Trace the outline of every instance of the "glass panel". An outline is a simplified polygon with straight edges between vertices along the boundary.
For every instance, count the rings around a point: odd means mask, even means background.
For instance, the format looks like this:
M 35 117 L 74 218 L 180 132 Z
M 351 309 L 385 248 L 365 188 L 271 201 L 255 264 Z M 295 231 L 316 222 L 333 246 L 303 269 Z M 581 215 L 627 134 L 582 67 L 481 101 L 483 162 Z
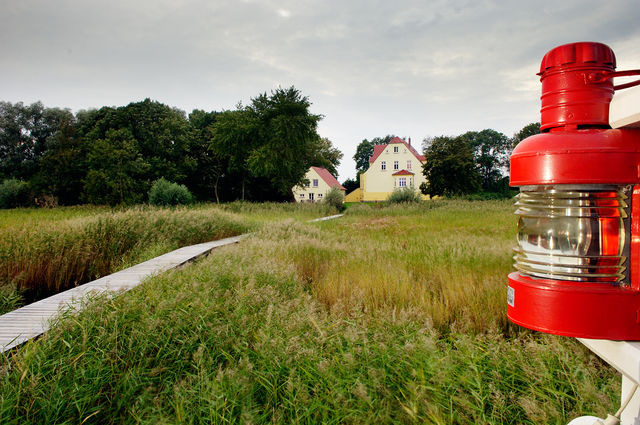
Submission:
M 605 282 L 626 284 L 626 263 L 628 255 L 628 193 L 630 188 L 625 186 L 615 187 L 606 186 L 578 188 L 558 186 L 529 187 L 523 188 L 517 198 L 518 233 L 517 237 L 518 245 L 514 250 L 515 268 L 522 274 L 534 277 L 565 280 Z

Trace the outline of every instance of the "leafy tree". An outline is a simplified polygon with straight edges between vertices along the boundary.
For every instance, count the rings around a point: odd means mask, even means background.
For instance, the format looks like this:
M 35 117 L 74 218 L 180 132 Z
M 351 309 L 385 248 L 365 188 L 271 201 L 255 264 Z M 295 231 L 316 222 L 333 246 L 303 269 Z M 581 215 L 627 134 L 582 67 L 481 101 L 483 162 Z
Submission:
M 36 193 L 53 195 L 61 205 L 70 205 L 79 203 L 82 190 L 82 181 L 86 173 L 86 166 L 85 162 L 86 154 L 85 150 L 75 134 L 75 118 L 68 110 L 66 115 L 60 117 L 57 130 L 47 141 L 47 149 L 40 161 L 39 171 L 32 180 L 32 184 Z
M 149 182 L 164 177 L 172 181 L 183 182 L 194 172 L 197 164 L 191 153 L 191 146 L 193 139 L 193 134 L 184 112 L 161 103 L 145 99 L 144 101 L 133 103 L 119 108 L 103 107 L 98 110 L 81 112 L 77 116 L 77 135 L 85 145 L 91 146 L 99 140 L 107 140 L 107 133 L 111 131 L 127 131 L 130 141 L 134 142 L 137 151 L 147 164 L 143 173 L 138 176 L 139 182 L 148 188 Z
M 276 193 L 285 198 L 289 196 L 292 188 L 302 180 L 315 158 L 318 138 L 317 125 L 322 117 L 311 113 L 309 109 L 311 105 L 307 97 L 303 96 L 294 86 L 286 89 L 279 88 L 273 91 L 269 97 L 264 93 L 253 99 L 250 109 L 258 121 L 260 143 L 251 152 L 247 160 L 250 169 L 253 175 L 267 179 Z
M 290 198 L 291 189 L 302 180 L 309 167 L 322 158 L 330 164 L 339 158 L 338 152 L 331 147 L 330 142 L 321 140 L 316 132 L 317 124 L 321 117 L 308 111 L 311 104 L 294 86 L 286 89 L 278 88 L 269 95 L 264 93 L 252 99 L 250 105 L 245 107 L 239 105 L 235 111 L 222 111 L 212 129 L 211 151 L 227 159 L 228 183 L 239 183 L 240 191 L 235 190 L 235 196 L 255 200 L 282 200 Z
M 362 172 L 366 171 L 369 167 L 369 158 L 373 155 L 374 149 L 374 143 L 366 139 L 363 139 L 356 149 L 356 152 L 353 157 L 356 163 L 356 169 L 358 172 Z
M 428 181 L 419 187 L 423 193 L 432 196 L 444 195 L 448 196 L 475 192 L 479 190 L 481 178 L 475 163 L 472 150 L 462 137 L 437 136 L 433 138 L 425 153 L 427 160 L 423 167 L 423 173 Z
M 213 151 L 210 148 L 213 136 L 213 129 L 219 114 L 218 112 L 207 112 L 200 110 L 193 110 L 189 117 L 189 121 L 192 132 L 191 154 L 196 163 L 195 169 L 188 177 L 186 183 L 200 199 L 211 199 L 212 191 L 216 202 L 220 202 L 220 194 L 219 188 L 228 165 L 227 162 L 228 158 Z
M 512 146 L 514 148 L 523 140 L 529 137 L 540 133 L 540 122 L 534 122 L 536 123 L 531 123 L 525 126 L 517 133 L 513 136 L 511 140 Z
M 216 122 L 211 129 L 212 135 L 209 146 L 210 151 L 225 166 L 229 184 L 233 185 L 238 181 L 240 185 L 240 199 L 245 200 L 245 187 L 251 176 L 247 161 L 248 157 L 258 140 L 258 122 L 252 111 L 239 105 L 238 109 L 231 111 L 225 111 L 219 114 Z
M 381 145 L 388 144 L 396 135 L 387 135 L 383 137 L 376 137 L 371 140 L 363 139 L 356 149 L 356 153 L 354 154 L 353 158 L 356 162 L 357 178 L 358 183 L 359 181 L 359 174 L 366 171 L 369 167 L 369 159 L 374 154 L 374 145 Z
M 314 150 L 313 157 L 311 161 L 312 165 L 321 167 L 327 169 L 331 174 L 335 176 L 338 174 L 337 169 L 343 156 L 342 152 L 336 148 L 334 148 L 331 141 L 327 138 L 318 138 L 317 143 L 313 150 Z
M 6 209 L 7 208 L 14 208 L 29 205 L 31 198 L 28 183 L 22 180 L 12 179 L 14 178 L 5 180 L 0 183 L 0 208 Z
M 503 134 L 491 129 L 486 129 L 479 132 L 470 131 L 458 137 L 470 147 L 481 179 L 481 186 L 483 190 L 488 191 L 500 190 L 500 183 L 503 176 L 502 170 L 507 169 L 509 157 L 511 150 L 511 141 Z
M 84 181 L 84 200 L 90 203 L 115 205 L 120 204 L 130 204 L 142 202 L 143 196 L 147 191 L 149 186 L 142 178 L 148 171 L 150 166 L 143 158 L 132 135 L 128 130 L 123 129 L 117 130 L 111 129 L 106 132 L 106 138 L 97 140 L 91 145 L 87 160 L 89 170 Z
M 38 172 L 40 160 L 46 152 L 48 140 L 58 131 L 60 120 L 68 120 L 72 115 L 69 111 L 55 108 L 45 108 L 40 101 L 27 106 L 20 102 L 13 104 L 6 102 L 0 102 L 0 177 L 11 177 L 20 179 L 29 180 Z
M 356 189 L 360 187 L 360 186 L 359 182 L 353 179 L 346 179 L 342 184 L 342 186 L 346 189 L 346 193 L 349 193 Z

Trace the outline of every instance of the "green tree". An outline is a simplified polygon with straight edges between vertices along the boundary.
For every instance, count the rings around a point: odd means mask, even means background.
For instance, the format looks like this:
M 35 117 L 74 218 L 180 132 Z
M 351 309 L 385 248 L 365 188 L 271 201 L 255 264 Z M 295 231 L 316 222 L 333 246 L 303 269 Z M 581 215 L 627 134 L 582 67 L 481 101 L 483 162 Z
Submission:
M 6 102 L 0 102 L 0 177 L 12 177 L 30 181 L 38 171 L 40 161 L 47 149 L 47 142 L 58 131 L 61 120 L 68 120 L 72 115 L 69 111 L 56 108 L 45 108 L 40 101 L 27 106 L 20 102 L 13 104 Z
M 322 158 L 331 165 L 339 156 L 329 143 L 322 141 L 316 131 L 321 116 L 313 114 L 308 110 L 311 104 L 294 86 L 286 89 L 279 88 L 268 94 L 264 93 L 252 99 L 250 105 L 244 107 L 240 104 L 235 110 L 221 112 L 212 128 L 211 151 L 227 160 L 226 176 L 229 183 L 238 187 L 234 192 L 236 198 L 256 200 L 281 200 L 290 199 L 292 187 L 300 183 L 309 167 Z
M 458 137 L 470 147 L 473 153 L 473 157 L 481 179 L 481 186 L 484 191 L 498 191 L 502 189 L 500 185 L 503 175 L 503 170 L 508 169 L 508 163 L 511 150 L 511 141 L 503 134 L 491 129 L 486 129 L 479 132 L 470 131 Z
M 79 204 L 83 186 L 82 181 L 86 173 L 86 153 L 75 133 L 75 118 L 69 111 L 64 115 L 60 116 L 57 130 L 47 141 L 47 149 L 40 161 L 39 170 L 32 180 L 32 185 L 36 193 L 53 195 L 61 205 Z
M 89 169 L 84 181 L 84 190 L 83 197 L 86 202 L 97 204 L 108 204 L 113 205 L 138 203 L 143 201 L 144 194 L 148 192 L 149 182 L 141 187 L 142 177 L 149 171 L 149 165 L 143 158 L 131 133 L 125 129 L 115 130 L 111 129 L 106 132 L 106 139 L 100 139 L 93 142 L 89 151 L 87 161 Z
M 523 140 L 529 137 L 540 133 L 540 122 L 534 122 L 536 123 L 531 123 L 525 126 L 517 133 L 512 137 L 511 142 L 513 148 L 519 144 Z
M 163 177 L 171 181 L 182 183 L 195 172 L 197 161 L 192 154 L 193 132 L 183 111 L 168 106 L 145 98 L 144 101 L 132 103 L 118 108 L 106 107 L 91 111 L 82 111 L 77 114 L 77 136 L 90 152 L 98 141 L 109 139 L 107 133 L 114 131 L 120 134 L 127 134 L 127 140 L 132 143 L 140 157 L 147 165 L 129 177 L 135 177 L 139 191 L 147 192 L 151 182 Z M 88 164 L 91 170 L 92 165 Z
M 364 138 L 357 147 L 356 152 L 353 157 L 356 163 L 356 169 L 358 172 L 362 172 L 366 171 L 369 167 L 369 158 L 373 155 L 374 149 L 374 143 Z
M 316 145 L 313 149 L 313 157 L 311 160 L 312 165 L 321 167 L 327 169 L 331 174 L 335 176 L 338 174 L 337 169 L 343 156 L 342 152 L 333 146 L 332 142 L 327 138 L 318 138 Z
M 283 199 L 290 197 L 291 189 L 302 180 L 317 155 L 318 138 L 317 125 L 322 117 L 311 113 L 309 109 L 311 104 L 307 97 L 302 95 L 294 86 L 285 89 L 279 88 L 271 92 L 269 97 L 265 92 L 253 99 L 250 109 L 256 118 L 258 123 L 259 144 L 253 148 L 247 160 L 251 173 L 255 176 L 264 178 L 268 180 L 273 190 Z
M 432 196 L 447 196 L 477 192 L 480 188 L 480 176 L 474 160 L 473 152 L 467 142 L 461 137 L 438 136 L 431 139 L 430 143 L 425 153 L 427 160 L 423 167 L 423 173 L 428 181 L 419 187 L 423 193 Z
M 210 149 L 213 137 L 213 129 L 217 120 L 219 113 L 214 111 L 210 112 L 206 112 L 201 110 L 193 110 L 189 117 L 189 121 L 192 131 L 192 137 L 191 154 L 196 163 L 195 169 L 188 177 L 186 182 L 188 187 L 191 187 L 196 196 L 201 199 L 211 199 L 212 194 L 216 201 L 220 203 L 220 185 L 224 183 L 224 176 L 228 166 L 227 162 L 228 158 Z
M 342 184 L 342 185 L 345 189 L 347 194 L 360 187 L 360 186 L 359 182 L 354 179 L 346 179 Z
M 229 183 L 232 188 L 239 182 L 239 195 L 236 190 L 236 198 L 245 199 L 246 186 L 252 176 L 247 161 L 251 151 L 258 142 L 258 125 L 257 118 L 250 109 L 238 105 L 237 110 L 221 112 L 218 116 L 216 122 L 211 128 L 212 136 L 209 146 L 210 151 L 222 162 L 224 162 Z

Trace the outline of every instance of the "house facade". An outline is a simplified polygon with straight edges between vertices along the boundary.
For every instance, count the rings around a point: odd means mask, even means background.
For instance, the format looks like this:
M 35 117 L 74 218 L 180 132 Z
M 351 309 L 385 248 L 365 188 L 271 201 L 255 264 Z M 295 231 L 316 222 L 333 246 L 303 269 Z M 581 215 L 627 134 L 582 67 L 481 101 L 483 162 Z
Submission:
M 422 166 L 426 161 L 425 155 L 421 155 L 410 145 L 410 138 L 408 143 L 399 137 L 395 137 L 387 145 L 374 145 L 374 152 L 369 161 L 369 168 L 360 175 L 360 185 L 362 201 L 385 201 L 395 189 L 412 188 L 419 192 L 420 183 L 427 182 L 422 172 Z
M 318 202 L 323 200 L 329 190 L 333 187 L 337 187 L 344 192 L 347 190 L 338 182 L 336 178 L 329 173 L 329 171 L 323 168 L 312 166 L 305 175 L 305 179 L 308 180 L 308 185 L 304 186 L 297 186 L 292 189 L 294 197 L 297 202 Z

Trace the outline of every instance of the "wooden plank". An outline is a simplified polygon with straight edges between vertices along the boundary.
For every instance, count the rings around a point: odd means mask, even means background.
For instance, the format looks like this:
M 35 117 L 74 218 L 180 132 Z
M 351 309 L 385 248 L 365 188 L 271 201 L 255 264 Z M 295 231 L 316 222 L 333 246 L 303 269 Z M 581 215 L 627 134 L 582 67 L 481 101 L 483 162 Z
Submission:
M 129 268 L 95 280 L 31 304 L 0 316 L 0 352 L 4 352 L 42 334 L 48 330 L 51 323 L 59 314 L 64 309 L 80 307 L 81 301 L 89 294 L 113 293 L 132 289 L 148 278 L 173 268 L 177 267 L 208 253 L 215 248 L 237 243 L 244 237 L 238 236 L 181 248 Z

